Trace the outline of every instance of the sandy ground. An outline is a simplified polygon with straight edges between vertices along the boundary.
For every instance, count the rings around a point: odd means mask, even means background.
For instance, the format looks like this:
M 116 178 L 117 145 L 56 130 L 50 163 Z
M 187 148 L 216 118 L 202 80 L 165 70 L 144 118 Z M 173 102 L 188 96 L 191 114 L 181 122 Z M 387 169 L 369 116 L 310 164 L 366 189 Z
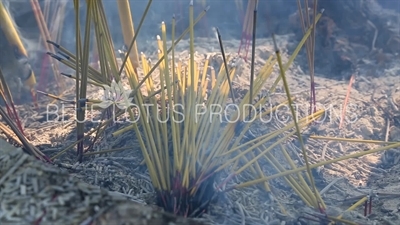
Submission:
M 319 74 L 316 81 L 318 107 L 328 110 L 326 121 L 305 131 L 305 135 L 310 134 L 341 138 L 385 140 L 390 141 L 400 141 L 400 90 L 398 90 L 400 68 L 397 62 L 398 56 L 391 55 L 383 65 L 378 65 L 374 59 L 365 58 L 364 64 L 359 66 L 359 72 L 352 90 L 346 115 L 347 120 L 340 130 L 339 126 L 341 109 L 346 95 L 348 80 L 329 79 L 330 74 Z M 385 152 L 379 152 L 362 157 L 331 164 L 315 170 L 317 190 L 321 191 L 330 184 L 335 183 L 322 195 L 328 207 L 327 213 L 335 217 L 367 194 L 373 191 L 372 214 L 364 218 L 363 206 L 351 213 L 343 213 L 345 218 L 364 224 L 395 224 L 400 220 L 400 196 L 395 194 L 400 193 L 400 149 L 392 149 Z M 149 204 L 153 203 L 152 187 L 144 166 L 140 165 L 141 155 L 133 132 L 128 132 L 116 138 L 111 137 L 112 132 L 120 128 L 120 124 L 107 129 L 94 146 L 94 151 L 128 147 L 130 149 L 99 155 L 87 156 L 82 164 L 76 163 L 76 155 L 73 149 L 68 151 L 54 162 L 67 170 L 75 177 L 108 190 L 121 192 L 143 200 Z M 288 187 L 283 179 L 271 180 L 272 194 L 267 193 L 257 186 L 228 193 L 216 203 L 206 217 L 215 224 L 280 224 L 283 220 L 289 225 L 309 211 L 298 196 Z M 74 109 L 65 109 L 65 122 L 46 122 L 46 98 L 38 111 L 28 107 L 20 107 L 21 115 L 25 125 L 28 138 L 46 154 L 53 156 L 76 140 L 74 126 L 71 122 Z M 335 158 L 349 154 L 379 147 L 379 145 L 319 140 L 308 138 L 307 145 L 310 159 L 312 163 Z M 296 97 L 296 103 L 300 106 L 297 112 L 303 116 L 308 114 L 309 90 L 309 78 L 306 65 L 301 65 L 296 62 L 286 71 L 292 94 Z M 258 39 L 256 51 L 256 72 L 262 67 L 270 55 L 274 53 L 271 39 Z M 235 90 L 238 95 L 249 88 L 250 62 L 242 62 L 234 81 Z M 196 57 L 203 57 L 207 54 L 220 55 L 218 45 L 215 39 L 196 39 Z M 256 125 L 252 130 L 257 136 L 285 125 L 284 117 L 290 112 L 282 108 L 276 116 L 282 120 L 274 120 L 267 126 L 263 124 Z M 283 60 L 286 62 L 293 46 L 293 35 L 279 36 L 279 46 L 283 54 Z M 297 142 L 293 139 L 285 144 L 293 159 L 300 165 L 302 161 L 301 151 Z M 227 54 L 235 56 L 241 42 L 233 40 L 228 40 L 223 43 Z M 277 102 L 285 99 L 283 87 L 279 85 L 276 94 L 272 95 L 272 99 Z M 187 54 L 188 42 L 183 40 L 176 51 L 183 56 Z M 101 91 L 91 86 L 89 96 L 96 98 Z M 270 82 L 263 90 L 268 89 L 278 75 L 276 68 Z M 277 173 L 266 164 L 263 168 L 266 174 Z M 63 98 L 74 99 L 73 90 L 69 90 Z M 154 49 L 149 48 L 146 54 L 153 57 L 156 49 L 154 44 Z M 246 174 L 239 176 L 237 182 L 246 181 Z M 96 123 L 85 126 L 87 130 L 95 128 Z M 94 138 L 84 143 L 87 147 Z M 286 214 L 282 212 L 281 206 L 286 210 Z M 306 224 L 312 224 L 309 220 Z

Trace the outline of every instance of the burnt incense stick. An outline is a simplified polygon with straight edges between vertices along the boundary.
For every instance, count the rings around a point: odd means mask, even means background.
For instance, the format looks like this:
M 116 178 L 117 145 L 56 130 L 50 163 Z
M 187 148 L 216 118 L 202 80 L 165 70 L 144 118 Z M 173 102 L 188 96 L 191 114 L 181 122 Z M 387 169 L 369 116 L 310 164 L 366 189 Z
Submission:
M 251 66 L 250 85 L 250 90 L 249 105 L 252 105 L 253 97 L 253 92 L 255 67 L 255 52 L 256 34 L 256 30 L 257 12 L 257 2 L 258 4 L 257 0 L 254 6 L 253 21 L 252 40 L 252 45 Z M 249 107 L 249 118 L 251 118 L 252 108 L 253 107 Z
M 223 59 L 224 66 L 226 71 L 227 78 L 229 85 L 231 95 L 233 103 L 235 104 L 235 98 L 232 85 L 231 78 L 230 80 L 229 68 L 228 68 L 225 54 L 222 41 L 221 35 L 218 28 L 216 28 L 217 36 L 220 47 L 221 52 Z

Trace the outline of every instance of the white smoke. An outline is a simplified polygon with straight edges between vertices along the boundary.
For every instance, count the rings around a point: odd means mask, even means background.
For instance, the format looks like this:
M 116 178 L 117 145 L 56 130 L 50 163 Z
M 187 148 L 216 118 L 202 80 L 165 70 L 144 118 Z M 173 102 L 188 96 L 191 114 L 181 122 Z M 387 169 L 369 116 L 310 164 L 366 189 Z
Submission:
M 28 34 L 21 29 L 16 22 L 15 19 L 22 15 L 29 13 L 33 13 L 30 11 L 32 11 L 31 6 L 29 0 L 0 0 L 3 4 L 6 10 L 10 16 L 12 24 L 16 30 L 23 45 L 28 54 L 28 58 L 30 62 L 35 60 L 35 56 L 38 51 L 40 51 L 40 46 L 38 43 L 38 39 L 36 38 L 30 38 L 33 37 L 38 36 L 40 35 L 39 30 L 35 32 L 37 34 Z M 0 40 L 1 41 L 3 41 L 7 42 L 7 40 Z

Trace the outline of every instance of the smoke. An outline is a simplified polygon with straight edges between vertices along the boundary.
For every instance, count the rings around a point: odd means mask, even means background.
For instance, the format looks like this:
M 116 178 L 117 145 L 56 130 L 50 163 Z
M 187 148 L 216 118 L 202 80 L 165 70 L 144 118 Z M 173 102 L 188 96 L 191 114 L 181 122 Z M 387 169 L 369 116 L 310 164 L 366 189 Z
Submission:
M 28 59 L 29 63 L 33 63 L 38 60 L 35 53 L 40 51 L 40 47 L 37 37 L 38 33 L 36 32 L 33 33 L 26 29 L 27 26 L 35 27 L 37 25 L 32 23 L 32 20 L 26 20 L 24 26 L 21 26 L 21 23 L 17 23 L 16 18 L 22 18 L 32 13 L 31 9 L 24 6 L 25 5 L 30 5 L 29 1 L 25 1 L 19 0 L 20 1 L 5 0 L 1 0 L 6 10 L 9 14 L 13 25 L 16 30 L 21 41 L 24 47 L 28 54 Z M 2 42 L 2 51 L 6 53 L 8 49 L 6 45 L 8 42 L 3 34 L 3 30 L 0 30 L 2 34 L 0 37 L 0 42 Z M 10 51 L 10 54 L 3 54 L 0 57 L 8 57 L 14 53 Z M 24 59 L 22 64 L 25 64 L 26 59 Z
M 243 18 L 246 12 L 247 1 L 243 1 L 241 7 L 232 0 L 194 0 L 194 15 L 195 19 L 207 6 L 211 6 L 207 13 L 195 27 L 195 37 L 207 37 L 215 41 L 215 32 L 214 27 L 218 27 L 220 33 L 225 40 L 234 39 L 241 39 L 242 33 Z M 177 38 L 189 25 L 189 0 L 154 0 L 146 17 L 137 39 L 138 51 L 146 53 L 156 47 L 156 36 L 161 34 L 160 24 L 163 20 L 167 26 L 167 37 L 171 37 L 172 19 L 175 15 Z M 45 56 L 46 50 L 40 37 L 40 30 L 29 0 L 1 0 L 11 15 L 13 22 L 28 53 L 29 62 L 36 74 L 40 74 L 41 64 Z M 52 40 L 69 50 L 71 53 L 75 54 L 75 12 L 73 0 L 38 0 L 43 13 L 46 9 L 45 5 L 51 3 L 53 8 L 48 9 L 49 15 L 47 19 L 52 24 L 48 27 L 51 34 L 60 34 L 60 40 Z M 296 11 L 297 7 L 294 0 L 276 0 L 272 1 L 260 1 L 258 9 L 258 24 L 257 37 L 269 37 L 270 33 L 266 25 L 267 18 L 271 21 L 275 34 L 289 33 L 287 24 L 289 15 Z M 115 0 L 102 0 L 115 50 L 120 49 L 124 44 L 118 8 Z M 148 0 L 129 0 L 135 29 L 137 29 L 146 7 Z M 79 10 L 82 40 L 83 39 L 86 16 L 86 0 L 81 0 Z M 54 8 L 56 4 L 65 6 L 64 14 L 58 14 Z M 93 49 L 93 40 L 91 40 L 92 45 Z
M 194 3 L 195 18 L 209 5 L 210 9 L 200 22 L 195 26 L 195 33 L 196 37 L 204 37 L 213 38 L 214 34 L 213 27 L 218 27 L 222 36 L 226 39 L 240 39 L 242 34 L 242 26 L 247 4 L 244 0 L 242 6 L 235 5 L 235 1 L 219 0 L 208 1 L 196 0 Z M 152 43 L 151 40 L 155 40 L 156 36 L 160 34 L 160 25 L 163 20 L 166 24 L 168 37 L 171 35 L 171 27 L 173 15 L 175 16 L 176 26 L 176 35 L 179 36 L 189 25 L 189 1 L 185 0 L 154 0 L 147 15 L 137 40 L 144 45 Z M 9 10 L 13 17 L 28 51 L 43 51 L 42 45 L 39 41 L 40 34 L 36 20 L 33 14 L 31 4 L 29 0 L 2 0 Z M 265 25 L 266 19 L 268 15 L 274 17 L 273 21 L 279 21 L 280 24 L 274 24 L 274 29 L 277 34 L 286 32 L 281 24 L 287 23 L 288 16 L 296 10 L 296 4 L 286 4 L 288 0 L 277 0 L 273 1 L 260 1 L 258 11 L 260 27 L 264 27 L 264 29 L 259 29 L 258 36 L 266 36 L 268 32 Z M 56 18 L 52 22 L 62 27 L 62 37 L 60 43 L 74 54 L 75 48 L 75 12 L 73 1 L 63 0 L 58 0 L 57 4 L 65 4 L 65 15 Z M 116 1 L 110 0 L 102 0 L 104 7 L 112 37 L 116 48 L 120 48 L 123 44 L 120 21 Z M 130 4 L 135 28 L 137 27 L 148 2 L 147 0 L 129 0 Z M 79 12 L 82 32 L 85 24 L 86 14 L 86 1 L 81 0 Z M 43 12 L 44 10 L 44 5 L 52 0 L 39 0 Z M 139 51 L 143 50 L 139 44 Z

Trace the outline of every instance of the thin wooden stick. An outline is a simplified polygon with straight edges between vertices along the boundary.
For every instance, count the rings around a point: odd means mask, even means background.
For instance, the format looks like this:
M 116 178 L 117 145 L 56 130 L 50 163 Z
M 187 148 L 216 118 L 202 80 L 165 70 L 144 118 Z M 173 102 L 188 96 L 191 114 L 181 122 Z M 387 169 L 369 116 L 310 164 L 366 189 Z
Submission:
M 25 48 L 19 35 L 13 23 L 11 16 L 4 6 L 2 2 L 0 0 L 0 27 L 4 33 L 4 34 L 10 45 L 15 47 L 16 53 L 23 57 L 28 58 L 28 53 Z M 31 92 L 32 99 L 35 103 L 36 105 L 36 98 L 35 91 L 36 79 L 33 70 L 29 70 L 27 74 L 23 73 L 19 74 L 17 74 L 24 83 L 29 88 Z
M 310 110 L 309 112 L 311 113 L 316 111 L 316 106 L 315 85 L 314 64 L 315 32 L 315 26 L 317 19 L 317 15 L 316 11 L 317 7 L 317 0 L 314 0 L 313 9 L 313 22 L 314 26 L 312 27 L 310 25 L 310 18 L 309 11 L 308 0 L 305 0 L 305 7 L 306 19 L 304 19 L 303 12 L 303 11 L 300 0 L 297 0 L 297 2 L 299 14 L 301 26 L 304 35 L 306 32 L 306 26 L 308 30 L 309 29 L 312 28 L 312 29 L 311 37 L 308 38 L 305 44 L 306 45 L 307 59 L 309 67 L 310 73 Z
M 355 74 L 352 74 L 352 75 L 349 82 L 346 95 L 344 102 L 343 108 L 342 109 L 341 118 L 339 126 L 339 129 L 341 129 L 344 122 L 344 120 L 346 113 L 347 106 L 350 95 L 351 90 L 353 82 L 354 82 L 355 78 Z
M 227 63 L 226 57 L 223 45 L 221 35 L 218 28 L 216 28 L 216 29 L 218 40 L 220 47 L 221 52 L 223 59 L 224 66 L 226 73 L 227 79 L 229 84 L 230 92 L 232 99 L 234 105 L 235 103 L 235 96 L 233 91 L 232 82 L 229 75 L 229 69 Z
M 252 38 L 251 39 L 252 34 L 253 22 L 253 13 L 258 0 L 249 0 L 248 3 L 245 16 L 243 25 L 241 41 L 238 52 L 239 56 L 243 46 L 245 53 L 245 55 L 243 57 L 246 62 L 247 60 L 248 49 L 250 45 L 249 43 Z
M 30 0 L 35 17 L 38 23 L 38 26 L 40 30 L 41 34 L 43 38 L 44 45 L 46 49 L 46 51 L 54 53 L 54 49 L 52 45 L 48 45 L 46 41 L 44 40 L 48 40 L 52 39 L 50 34 L 46 23 L 39 3 L 38 0 Z M 64 91 L 65 90 L 65 86 L 63 82 L 61 82 L 59 78 L 60 78 L 59 72 L 58 63 L 52 59 L 51 60 L 53 72 L 58 88 L 60 88 L 60 92 Z
M 319 209 L 321 211 L 325 210 L 321 208 L 322 199 L 320 198 L 316 188 L 314 178 L 311 172 L 311 171 L 308 160 L 307 152 L 304 145 L 303 138 L 301 134 L 300 128 L 297 122 L 297 115 L 293 107 L 293 102 L 292 102 L 289 88 L 285 75 L 285 71 L 282 62 L 279 49 L 275 38 L 274 32 L 272 32 L 272 38 L 274 43 L 274 47 L 277 58 L 278 64 L 279 65 L 281 78 L 283 82 L 286 94 L 288 98 L 289 102 L 289 107 L 291 111 L 293 120 L 296 128 L 298 138 L 301 146 L 302 152 L 306 166 L 307 170 L 308 178 L 310 185 L 311 185 L 313 194 L 315 195 L 313 200 L 315 209 Z
M 135 46 L 137 35 L 139 32 L 145 19 L 149 9 L 152 3 L 152 0 L 149 0 L 145 10 L 137 28 L 137 32 L 135 32 L 129 46 L 127 51 L 127 55 L 124 59 L 122 63 L 121 67 L 119 71 L 119 76 L 120 76 L 126 63 L 127 63 L 128 58 L 130 55 L 130 51 L 131 53 L 132 49 L 135 49 Z M 133 56 L 133 59 L 135 62 L 135 57 L 137 56 Z M 133 55 L 137 54 L 138 53 L 133 53 Z M 139 59 L 137 58 L 136 58 L 137 61 Z M 137 73 L 137 71 L 134 72 Z M 128 38 L 130 37 L 125 37 Z M 125 41 L 127 41 L 126 39 Z M 135 70 L 135 67 L 134 68 Z
M 132 37 L 136 37 L 134 27 L 133 21 L 131 13 L 129 1 L 127 0 L 119 0 L 117 2 L 120 19 L 124 41 L 126 46 L 130 46 L 131 40 Z M 129 57 L 134 68 L 136 73 L 138 72 L 136 70 L 139 66 L 139 59 L 137 47 L 135 40 L 134 43 L 132 47 L 132 49 L 129 54 Z M 151 1 L 149 1 L 149 4 L 151 4 Z
M 10 90 L 8 86 L 5 78 L 2 72 L 1 67 L 0 69 L 0 91 L 4 101 L 7 108 L 8 113 L 12 119 L 15 119 L 16 124 L 19 129 L 19 130 L 24 136 L 24 130 L 22 124 L 20 120 L 19 115 L 15 107 L 14 101 Z M 10 108 L 9 105 L 11 105 L 11 110 L 8 108 Z
M 334 163 L 353 158 L 357 158 L 362 156 L 379 152 L 394 148 L 400 147 L 400 142 L 397 143 L 382 147 L 365 151 L 355 153 L 344 156 L 337 158 L 320 162 L 313 164 L 310 165 L 310 168 L 316 168 L 321 166 L 330 164 Z M 229 190 L 235 188 L 242 188 L 257 184 L 277 178 L 285 176 L 307 170 L 307 167 L 303 166 L 298 168 L 294 170 L 290 170 L 264 178 L 255 180 L 252 181 L 239 184 L 225 190 Z
M 252 37 L 252 42 L 251 65 L 250 84 L 250 90 L 249 105 L 252 105 L 253 101 L 253 88 L 254 84 L 255 64 L 255 56 L 256 38 L 257 12 L 257 8 L 258 2 L 256 1 L 254 10 L 253 14 L 253 18 Z M 249 107 L 249 118 L 251 118 L 251 115 L 252 107 Z

